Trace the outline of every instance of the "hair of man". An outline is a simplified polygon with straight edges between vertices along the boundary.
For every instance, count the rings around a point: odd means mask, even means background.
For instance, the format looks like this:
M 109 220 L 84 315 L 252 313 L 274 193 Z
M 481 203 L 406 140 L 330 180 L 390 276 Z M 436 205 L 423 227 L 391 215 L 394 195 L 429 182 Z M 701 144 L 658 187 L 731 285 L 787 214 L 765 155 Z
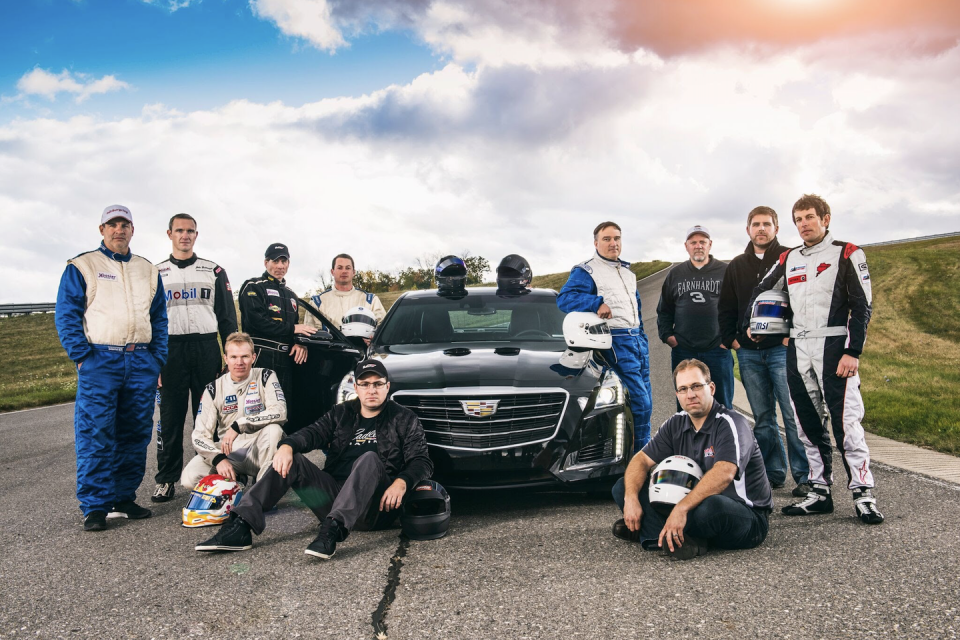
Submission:
M 826 201 L 818 195 L 812 194 L 804 194 L 793 206 L 792 213 L 814 209 L 818 217 L 822 220 L 831 213 L 830 207 Z
M 224 344 L 224 351 L 229 344 L 246 345 L 250 347 L 251 351 L 255 351 L 255 345 L 250 335 L 244 332 L 234 332 L 229 334 Z
M 600 232 L 605 229 L 609 227 L 613 227 L 622 233 L 622 229 L 617 223 L 610 221 L 606 221 L 601 223 L 595 228 L 593 233 L 595 240 L 598 238 Z
M 333 259 L 331 263 L 331 269 L 334 269 L 336 267 L 336 263 L 338 259 L 344 259 L 349 260 L 351 264 L 351 268 L 355 270 L 354 259 L 348 254 L 343 253 L 336 255 Z
M 775 228 L 779 226 L 777 213 L 771 207 L 763 206 L 757 206 L 749 212 L 748 216 L 747 225 L 749 227 L 754 217 L 758 215 L 764 215 L 771 216 Z
M 177 219 L 182 219 L 189 220 L 193 222 L 195 227 L 198 227 L 197 222 L 195 218 L 189 214 L 185 213 L 177 213 L 170 218 L 168 225 L 168 230 L 171 231 L 173 230 L 174 221 Z
M 706 364 L 696 359 L 686 359 L 681 361 L 673 371 L 673 376 L 675 387 L 678 374 L 683 371 L 694 368 L 700 370 L 704 377 L 706 385 L 711 382 L 710 371 Z

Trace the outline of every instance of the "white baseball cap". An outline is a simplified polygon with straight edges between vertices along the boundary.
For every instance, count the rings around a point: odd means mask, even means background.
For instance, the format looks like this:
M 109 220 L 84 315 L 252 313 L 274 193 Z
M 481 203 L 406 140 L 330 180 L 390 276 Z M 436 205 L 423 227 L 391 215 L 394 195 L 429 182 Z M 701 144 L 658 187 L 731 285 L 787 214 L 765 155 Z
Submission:
M 711 239 L 710 231 L 704 226 L 700 225 L 694 225 L 693 227 L 689 228 L 686 235 L 686 239 L 689 239 L 692 235 L 699 234 L 704 235 L 706 238 Z
M 116 204 L 105 207 L 101 217 L 101 224 L 105 224 L 111 220 L 118 218 L 123 218 L 133 224 L 132 215 L 130 211 L 127 207 Z

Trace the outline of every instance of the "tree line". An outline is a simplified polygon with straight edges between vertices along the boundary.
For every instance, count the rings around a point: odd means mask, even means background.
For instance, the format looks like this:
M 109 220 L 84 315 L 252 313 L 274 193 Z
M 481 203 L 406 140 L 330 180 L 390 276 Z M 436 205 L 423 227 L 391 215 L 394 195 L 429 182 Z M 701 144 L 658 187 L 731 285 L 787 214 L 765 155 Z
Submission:
M 382 293 L 394 291 L 419 290 L 435 288 L 434 273 L 435 265 L 443 255 L 439 253 L 435 256 L 427 255 L 416 259 L 416 263 L 411 266 L 391 271 L 371 270 L 357 271 L 353 283 L 359 289 L 373 293 Z M 468 252 L 464 252 L 459 255 L 464 260 L 467 270 L 467 285 L 483 284 L 485 274 L 491 271 L 489 261 L 481 256 L 473 256 Z M 321 273 L 321 290 L 328 288 L 331 284 L 330 273 Z

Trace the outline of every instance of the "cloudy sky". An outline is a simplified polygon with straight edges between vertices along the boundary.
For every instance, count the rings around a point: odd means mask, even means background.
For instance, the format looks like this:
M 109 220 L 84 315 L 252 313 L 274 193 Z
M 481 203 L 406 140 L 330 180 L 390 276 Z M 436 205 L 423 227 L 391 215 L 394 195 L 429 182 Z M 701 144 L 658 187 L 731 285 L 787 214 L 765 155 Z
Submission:
M 564 270 L 592 254 L 591 231 L 597 222 L 612 218 L 624 227 L 624 259 L 682 259 L 685 228 L 698 223 L 713 229 L 715 256 L 728 259 L 745 247 L 745 216 L 754 205 L 769 205 L 788 218 L 792 203 L 805 191 L 823 195 L 834 209 L 833 231 L 841 239 L 863 243 L 960 230 L 960 3 L 952 0 L 200 0 L 21 0 L 0 5 L 0 276 L 0 303 L 53 301 L 66 258 L 97 246 L 99 214 L 107 204 L 126 204 L 135 214 L 134 251 L 156 262 L 170 253 L 165 228 L 171 214 L 185 210 L 200 220 L 197 253 L 223 264 L 235 284 L 262 271 L 262 253 L 268 242 L 285 241 L 293 254 L 289 283 L 300 293 L 319 284 L 318 274 L 336 252 L 353 253 L 359 268 L 395 269 L 424 255 L 467 250 L 495 262 L 514 251 L 529 258 L 537 274 Z M 795 245 L 799 238 L 786 219 L 780 241 Z

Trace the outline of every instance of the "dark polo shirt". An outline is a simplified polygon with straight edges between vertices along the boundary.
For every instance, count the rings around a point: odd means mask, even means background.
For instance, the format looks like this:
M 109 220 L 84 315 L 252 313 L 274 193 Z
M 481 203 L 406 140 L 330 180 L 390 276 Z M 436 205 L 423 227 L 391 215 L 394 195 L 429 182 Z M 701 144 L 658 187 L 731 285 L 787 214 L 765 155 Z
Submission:
M 746 419 L 735 411 L 729 410 L 715 400 L 713 406 L 700 431 L 695 430 L 687 412 L 680 412 L 667 419 L 642 451 L 657 464 L 671 455 L 682 455 L 696 461 L 706 475 L 717 461 L 725 461 L 736 465 L 738 470 L 734 479 L 720 494 L 754 508 L 770 510 L 773 505 L 771 490 L 760 451 L 752 430 Z

